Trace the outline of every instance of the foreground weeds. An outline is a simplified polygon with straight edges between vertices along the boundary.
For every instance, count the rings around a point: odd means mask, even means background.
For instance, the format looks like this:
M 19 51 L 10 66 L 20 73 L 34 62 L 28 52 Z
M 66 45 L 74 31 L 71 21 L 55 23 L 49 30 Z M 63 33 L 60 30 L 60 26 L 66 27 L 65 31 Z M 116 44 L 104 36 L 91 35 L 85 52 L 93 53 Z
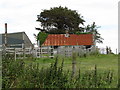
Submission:
M 71 77 L 71 73 L 72 74 L 68 69 L 68 71 L 64 71 L 63 69 L 64 65 L 64 58 L 60 66 L 58 66 L 58 59 L 57 57 L 54 63 L 51 63 L 50 67 L 46 68 L 39 68 L 39 63 L 30 63 L 26 65 L 25 64 L 23 60 L 16 60 L 16 61 L 12 59 L 4 58 L 3 59 L 2 73 L 3 78 L 2 76 L 3 81 L 2 86 L 4 88 L 112 88 L 111 85 L 112 84 L 114 75 L 112 71 L 107 71 L 100 73 L 98 72 L 97 67 L 95 64 L 94 70 L 86 71 L 85 73 L 81 73 L 80 68 L 79 71 L 75 76 L 76 77 Z

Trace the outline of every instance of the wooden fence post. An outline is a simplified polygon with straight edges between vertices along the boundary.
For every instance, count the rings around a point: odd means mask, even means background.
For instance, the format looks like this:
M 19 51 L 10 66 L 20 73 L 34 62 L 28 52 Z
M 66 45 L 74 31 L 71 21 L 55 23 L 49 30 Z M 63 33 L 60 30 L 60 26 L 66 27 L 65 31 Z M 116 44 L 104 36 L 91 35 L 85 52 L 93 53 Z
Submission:
M 116 54 L 119 54 L 117 52 L 117 48 L 116 50 Z
M 76 55 L 75 48 L 73 48 L 72 59 L 72 78 L 74 78 L 76 70 Z
M 40 56 L 42 59 L 42 46 L 40 46 Z
M 49 58 L 49 46 L 47 46 L 47 55 L 48 53 L 47 57 Z
M 15 60 L 16 62 L 16 49 L 14 49 L 14 54 Z
M 59 47 L 57 47 L 57 57 L 59 54 Z
M 24 46 L 23 53 L 23 59 L 25 59 L 25 48 Z

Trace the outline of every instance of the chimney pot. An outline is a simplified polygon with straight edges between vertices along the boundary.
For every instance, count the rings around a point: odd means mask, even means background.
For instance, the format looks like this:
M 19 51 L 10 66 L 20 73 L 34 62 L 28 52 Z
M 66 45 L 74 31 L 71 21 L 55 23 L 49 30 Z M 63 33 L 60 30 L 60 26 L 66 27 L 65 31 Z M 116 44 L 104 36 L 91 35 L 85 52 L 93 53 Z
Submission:
M 7 23 L 5 23 L 5 48 L 7 45 Z
M 7 33 L 7 23 L 5 23 L 5 33 Z

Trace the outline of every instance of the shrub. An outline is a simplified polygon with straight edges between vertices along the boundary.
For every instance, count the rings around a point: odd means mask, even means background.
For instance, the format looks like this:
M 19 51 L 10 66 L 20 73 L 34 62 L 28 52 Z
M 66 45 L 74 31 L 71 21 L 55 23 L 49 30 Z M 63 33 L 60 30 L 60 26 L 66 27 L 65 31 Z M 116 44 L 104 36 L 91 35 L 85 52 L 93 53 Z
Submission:
M 63 70 L 64 64 L 64 58 L 60 66 L 58 66 L 58 57 L 56 57 L 56 59 L 54 63 L 51 63 L 51 66 L 47 68 L 39 68 L 39 63 L 33 63 L 33 62 L 26 65 L 25 64 L 23 60 L 18 60 L 16 61 L 12 59 L 10 60 L 6 58 L 4 58 L 3 62 L 3 66 L 2 71 L 3 75 L 2 79 L 3 79 L 2 87 L 5 88 L 102 88 L 111 87 L 110 85 L 112 84 L 113 78 L 113 72 L 109 71 L 103 72 L 105 73 L 99 73 L 95 64 L 95 66 L 94 70 L 88 71 L 84 72 L 86 73 L 81 73 L 79 68 L 79 73 L 75 75 L 75 78 L 72 78 L 71 75 L 73 73 L 68 70 L 69 71 L 65 71 Z
M 20 60 L 16 61 L 13 59 L 11 58 L 10 60 L 10 57 L 8 58 L 9 55 L 3 55 L 4 58 L 2 60 L 2 77 L 3 75 L 2 80 L 3 78 L 2 87 L 5 88 L 9 88 L 13 86 L 17 78 L 18 76 L 19 78 L 19 74 L 20 76 L 23 72 L 24 64 L 23 60 Z

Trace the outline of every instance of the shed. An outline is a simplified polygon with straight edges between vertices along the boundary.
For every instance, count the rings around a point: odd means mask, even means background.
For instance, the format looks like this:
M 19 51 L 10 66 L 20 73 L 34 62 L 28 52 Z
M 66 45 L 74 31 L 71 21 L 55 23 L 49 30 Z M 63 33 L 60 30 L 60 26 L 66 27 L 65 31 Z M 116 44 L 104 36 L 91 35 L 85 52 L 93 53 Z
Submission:
M 6 39 L 7 43 L 7 47 L 12 48 L 32 48 L 33 46 L 33 45 L 29 38 L 25 32 L 17 32 L 15 33 L 7 33 Z M 2 37 L 2 41 L 0 44 L 1 45 L 2 44 L 3 47 L 5 44 L 5 34 L 1 34 L 0 36 Z

